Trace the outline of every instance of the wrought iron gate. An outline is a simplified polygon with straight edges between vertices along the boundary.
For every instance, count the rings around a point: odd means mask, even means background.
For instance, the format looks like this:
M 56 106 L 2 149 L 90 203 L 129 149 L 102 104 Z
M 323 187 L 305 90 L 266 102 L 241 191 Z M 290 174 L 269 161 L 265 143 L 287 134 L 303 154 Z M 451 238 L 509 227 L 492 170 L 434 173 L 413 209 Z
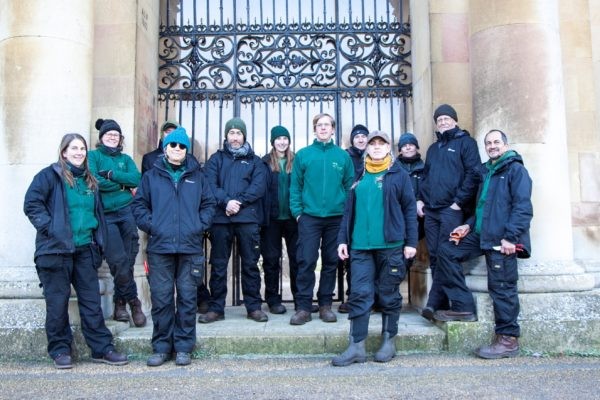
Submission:
M 278 124 L 286 126 L 292 135 L 292 147 L 297 150 L 312 142 L 312 117 L 319 112 L 328 112 L 337 119 L 336 140 L 343 148 L 353 126 L 358 123 L 390 133 L 394 141 L 406 128 L 407 103 L 411 95 L 410 32 L 407 0 L 161 0 L 161 17 L 159 51 L 159 118 L 179 120 L 193 138 L 193 153 L 203 162 L 221 146 L 224 136 L 223 128 L 226 121 L 236 115 L 244 119 L 248 127 L 248 140 L 258 155 L 269 152 L 269 132 L 271 127 Z

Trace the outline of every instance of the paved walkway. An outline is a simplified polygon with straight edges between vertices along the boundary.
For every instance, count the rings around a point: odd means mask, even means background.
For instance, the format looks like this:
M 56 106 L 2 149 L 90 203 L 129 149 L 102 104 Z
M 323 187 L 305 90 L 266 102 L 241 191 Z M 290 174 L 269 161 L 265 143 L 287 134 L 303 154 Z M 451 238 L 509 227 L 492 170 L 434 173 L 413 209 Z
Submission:
M 369 362 L 341 368 L 330 366 L 330 357 L 220 357 L 195 360 L 189 367 L 176 367 L 172 362 L 156 368 L 147 368 L 143 360 L 135 360 L 125 367 L 114 367 L 86 362 L 77 363 L 72 370 L 55 370 L 49 362 L 30 362 L 0 363 L 0 399 L 273 399 L 331 400 L 366 399 L 573 399 L 582 400 L 598 398 L 598 383 L 600 379 L 600 358 L 540 358 L 523 356 L 518 358 L 490 361 L 463 356 L 421 354 L 417 355 L 400 355 L 386 365 Z

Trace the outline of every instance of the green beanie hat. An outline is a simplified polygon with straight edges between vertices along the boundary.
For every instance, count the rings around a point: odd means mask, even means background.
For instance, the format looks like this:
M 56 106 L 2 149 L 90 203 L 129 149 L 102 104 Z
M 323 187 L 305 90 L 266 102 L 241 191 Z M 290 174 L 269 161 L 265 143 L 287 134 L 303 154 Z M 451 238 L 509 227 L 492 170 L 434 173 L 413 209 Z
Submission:
M 287 137 L 291 142 L 290 132 L 285 127 L 278 125 L 278 126 L 274 126 L 271 130 L 270 142 L 272 146 L 273 145 L 276 138 L 283 136 Z
M 244 122 L 241 118 L 236 118 L 231 119 L 226 123 L 224 132 L 226 136 L 231 129 L 239 129 L 242 133 L 244 137 L 245 140 L 247 136 L 246 126 Z

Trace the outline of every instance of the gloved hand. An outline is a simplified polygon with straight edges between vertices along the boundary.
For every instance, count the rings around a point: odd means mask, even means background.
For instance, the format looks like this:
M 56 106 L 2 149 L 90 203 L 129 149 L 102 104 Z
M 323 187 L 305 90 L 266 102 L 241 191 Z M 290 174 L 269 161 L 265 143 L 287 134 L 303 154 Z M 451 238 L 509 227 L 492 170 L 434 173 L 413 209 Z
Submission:
M 112 177 L 113 171 L 111 170 L 100 170 L 102 171 L 98 171 L 98 175 L 106 179 L 109 179 L 109 181 Z

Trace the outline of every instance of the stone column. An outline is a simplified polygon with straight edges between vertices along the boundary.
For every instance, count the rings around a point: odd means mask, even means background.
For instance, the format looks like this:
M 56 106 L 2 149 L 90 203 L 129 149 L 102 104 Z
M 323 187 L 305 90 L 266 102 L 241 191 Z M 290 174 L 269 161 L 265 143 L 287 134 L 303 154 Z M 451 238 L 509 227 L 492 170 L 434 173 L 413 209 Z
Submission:
M 0 211 L 0 299 L 0 328 L 10 325 L 9 319 L 15 317 L 15 323 L 35 324 L 32 308 L 19 317 L 28 306 L 26 301 L 17 301 L 7 305 L 7 299 L 42 297 L 33 263 L 35 231 L 22 212 L 24 194 L 34 175 L 43 167 L 57 160 L 60 139 L 66 132 L 80 132 L 87 138 L 91 115 L 92 87 L 93 6 L 91 1 L 71 0 L 61 2 L 60 7 L 53 2 L 43 2 L 32 0 L 4 0 L 0 8 L 0 124 L 1 152 L 0 181 L 2 204 Z M 43 316 L 43 307 L 35 312 L 35 317 Z
M 530 0 L 518 2 L 471 0 L 471 60 L 473 92 L 474 125 L 478 142 L 483 154 L 482 136 L 491 128 L 499 128 L 507 133 L 511 147 L 521 154 L 533 180 L 533 194 L 534 216 L 531 229 L 532 245 L 532 258 L 520 263 L 520 277 L 519 287 L 521 292 L 546 292 L 583 291 L 591 289 L 594 284 L 592 277 L 573 261 L 573 250 L 566 131 L 567 133 L 558 16 L 558 0 Z M 487 290 L 485 269 L 474 269 L 470 285 L 474 290 Z

